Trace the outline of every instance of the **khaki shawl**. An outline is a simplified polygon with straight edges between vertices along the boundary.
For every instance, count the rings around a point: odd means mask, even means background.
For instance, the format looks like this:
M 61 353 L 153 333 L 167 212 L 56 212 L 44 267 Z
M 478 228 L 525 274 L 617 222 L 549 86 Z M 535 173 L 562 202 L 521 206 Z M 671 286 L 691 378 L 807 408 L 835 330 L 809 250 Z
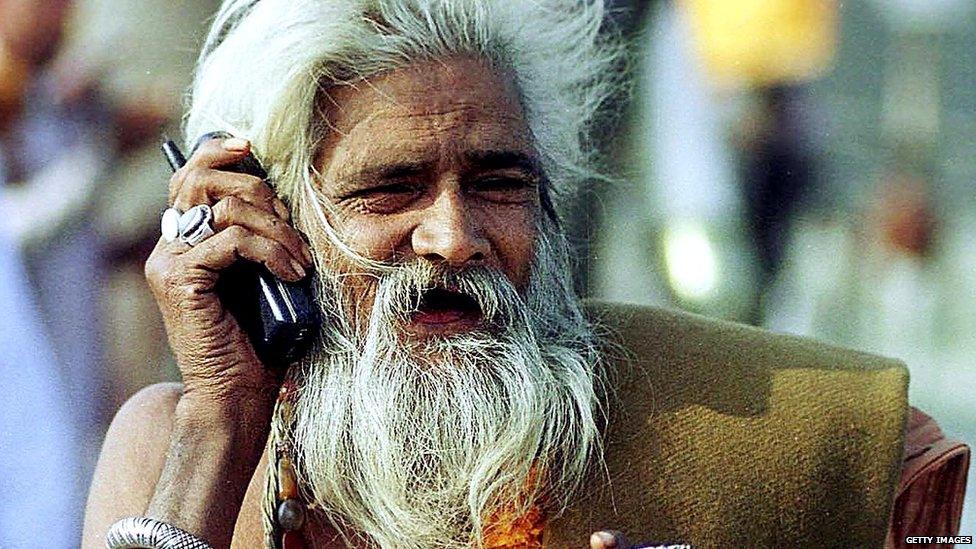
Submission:
M 591 316 L 622 348 L 613 352 L 611 414 L 606 436 L 606 469 L 594 472 L 590 492 L 558 519 L 548 524 L 546 547 L 583 547 L 592 531 L 603 528 L 621 530 L 635 541 L 690 543 L 698 547 L 880 547 L 884 544 L 894 491 L 900 472 L 907 404 L 908 371 L 900 362 L 802 339 L 682 313 L 642 307 L 590 303 Z

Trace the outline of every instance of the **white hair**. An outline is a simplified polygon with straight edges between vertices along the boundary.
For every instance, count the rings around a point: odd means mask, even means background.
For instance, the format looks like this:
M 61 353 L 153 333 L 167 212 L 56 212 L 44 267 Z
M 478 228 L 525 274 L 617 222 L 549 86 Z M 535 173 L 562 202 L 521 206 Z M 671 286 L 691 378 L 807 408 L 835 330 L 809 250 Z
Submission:
M 557 205 L 581 180 L 599 175 L 593 168 L 595 152 L 586 139 L 590 122 L 606 98 L 617 91 L 620 80 L 619 62 L 623 49 L 616 40 L 602 38 L 603 0 L 225 0 L 215 19 L 199 60 L 185 126 L 185 138 L 189 144 L 207 132 L 221 130 L 250 139 L 259 158 L 267 165 L 278 192 L 294 208 L 299 228 L 326 230 L 335 246 L 345 248 L 332 234 L 315 197 L 313 161 L 319 144 L 329 127 L 320 105 L 327 88 L 426 60 L 469 54 L 508 70 L 512 74 Z

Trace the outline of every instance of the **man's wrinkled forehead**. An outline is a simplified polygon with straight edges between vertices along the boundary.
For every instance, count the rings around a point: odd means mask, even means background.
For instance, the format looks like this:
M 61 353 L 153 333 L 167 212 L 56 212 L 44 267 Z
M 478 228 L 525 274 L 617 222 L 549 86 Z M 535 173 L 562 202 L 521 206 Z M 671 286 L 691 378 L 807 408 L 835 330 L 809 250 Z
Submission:
M 479 158 L 507 155 L 538 166 L 538 157 L 513 79 L 507 72 L 471 58 L 452 58 L 426 62 L 373 77 L 369 81 L 332 88 L 323 106 L 330 128 L 316 163 L 328 180 L 337 181 L 350 178 L 373 167 L 393 164 L 434 165 L 439 169 L 463 168 L 465 164 Z

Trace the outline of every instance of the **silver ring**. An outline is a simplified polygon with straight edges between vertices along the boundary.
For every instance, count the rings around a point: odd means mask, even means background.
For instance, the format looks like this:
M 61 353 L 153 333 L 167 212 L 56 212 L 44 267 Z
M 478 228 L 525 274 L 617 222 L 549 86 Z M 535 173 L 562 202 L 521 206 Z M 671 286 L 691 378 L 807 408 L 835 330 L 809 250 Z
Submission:
M 179 220 L 183 212 L 175 208 L 171 207 L 165 210 L 162 215 L 160 224 L 162 237 L 168 242 L 171 242 L 179 236 Z
M 179 217 L 179 236 L 180 240 L 190 246 L 194 246 L 213 235 L 215 231 L 212 223 L 214 218 L 210 205 L 202 204 L 193 207 Z

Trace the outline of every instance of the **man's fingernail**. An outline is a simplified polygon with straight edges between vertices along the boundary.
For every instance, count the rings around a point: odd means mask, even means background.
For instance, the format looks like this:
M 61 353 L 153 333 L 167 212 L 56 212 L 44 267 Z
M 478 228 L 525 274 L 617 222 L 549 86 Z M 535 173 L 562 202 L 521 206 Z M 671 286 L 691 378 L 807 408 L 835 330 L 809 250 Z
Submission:
M 237 137 L 225 139 L 222 143 L 222 145 L 225 150 L 238 152 L 246 150 L 249 146 L 248 140 L 241 138 L 235 138 Z
M 605 532 L 601 531 L 594 534 L 596 535 L 603 544 L 607 547 L 617 547 L 617 540 L 615 536 L 609 532 Z
M 293 259 L 291 261 L 291 265 L 294 271 L 300 278 L 304 278 L 306 275 L 305 269 L 303 267 L 300 263 Z

